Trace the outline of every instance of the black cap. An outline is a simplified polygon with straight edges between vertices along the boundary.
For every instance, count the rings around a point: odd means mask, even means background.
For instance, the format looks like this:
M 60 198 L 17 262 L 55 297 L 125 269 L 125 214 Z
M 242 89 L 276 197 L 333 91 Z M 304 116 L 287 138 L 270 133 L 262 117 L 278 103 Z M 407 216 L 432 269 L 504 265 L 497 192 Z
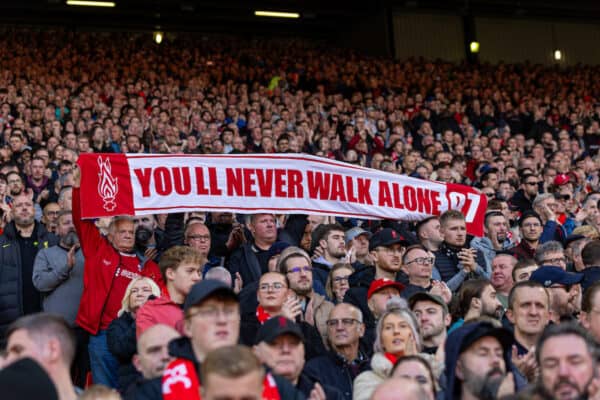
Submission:
M 388 247 L 394 244 L 399 243 L 405 246 L 410 245 L 410 242 L 403 236 L 393 229 L 389 228 L 384 228 L 374 234 L 371 238 L 369 242 L 369 252 L 380 246 Z
M 565 240 L 565 248 L 569 246 L 569 244 L 578 240 L 586 238 L 586 236 L 577 234 L 572 234 L 568 236 L 567 237 Z
M 421 291 L 423 292 L 417 292 L 410 296 L 408 301 L 411 309 L 412 310 L 415 304 L 419 301 L 430 301 L 434 303 L 439 304 L 447 315 L 449 312 L 448 307 L 445 301 L 439 296 L 431 294 L 428 292 Z
M 255 340 L 255 344 L 258 344 L 262 342 L 271 343 L 280 336 L 284 334 L 291 334 L 299 338 L 304 343 L 304 336 L 300 327 L 298 324 L 287 318 L 281 316 L 277 316 L 269 319 L 258 329 Z
M 508 330 L 502 327 L 496 327 L 491 322 L 484 321 L 476 323 L 478 325 L 472 329 L 463 339 L 460 348 L 459 354 L 467 350 L 470 346 L 483 337 L 494 337 L 499 341 L 503 348 L 504 352 L 509 351 L 512 347 L 514 341 L 513 336 Z
M 189 308 L 202 302 L 209 297 L 218 292 L 222 292 L 224 294 L 229 295 L 238 302 L 238 297 L 229 285 L 221 281 L 209 279 L 198 282 L 193 285 L 189 293 L 186 297 L 184 304 L 184 311 L 187 311 Z
M 0 371 L 0 391 L 3 395 L 2 398 L 6 400 L 40 399 L 49 400 L 58 400 L 58 395 L 55 385 L 46 372 L 37 362 L 30 358 L 26 358 L 13 362 Z

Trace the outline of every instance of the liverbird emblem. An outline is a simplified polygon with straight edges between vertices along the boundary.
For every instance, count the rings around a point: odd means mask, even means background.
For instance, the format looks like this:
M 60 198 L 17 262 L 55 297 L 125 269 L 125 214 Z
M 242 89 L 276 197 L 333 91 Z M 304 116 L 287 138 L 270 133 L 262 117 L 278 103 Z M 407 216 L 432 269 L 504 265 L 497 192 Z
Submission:
M 98 193 L 102 198 L 104 203 L 103 206 L 106 211 L 113 211 L 116 206 L 115 199 L 118 192 L 118 185 L 117 178 L 112 177 L 110 159 L 103 160 L 101 156 L 98 159 L 99 171 L 98 176 L 99 174 Z

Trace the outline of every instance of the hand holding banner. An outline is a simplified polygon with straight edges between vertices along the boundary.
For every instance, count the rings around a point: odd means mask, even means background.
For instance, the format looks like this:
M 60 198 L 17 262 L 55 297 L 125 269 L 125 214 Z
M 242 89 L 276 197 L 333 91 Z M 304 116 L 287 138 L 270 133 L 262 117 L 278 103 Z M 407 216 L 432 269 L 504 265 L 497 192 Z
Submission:
M 295 213 L 334 215 L 370 219 L 387 219 L 417 221 L 432 215 L 439 215 L 450 208 L 460 210 L 465 216 L 469 233 L 479 236 L 483 235 L 483 223 L 487 202 L 486 196 L 469 186 L 421 180 L 304 154 L 187 155 L 179 154 L 156 155 L 136 154 L 81 154 L 78 163 L 82 172 L 81 193 L 83 218 L 91 218 L 124 214 L 137 215 L 188 211 L 192 210 L 290 214 Z

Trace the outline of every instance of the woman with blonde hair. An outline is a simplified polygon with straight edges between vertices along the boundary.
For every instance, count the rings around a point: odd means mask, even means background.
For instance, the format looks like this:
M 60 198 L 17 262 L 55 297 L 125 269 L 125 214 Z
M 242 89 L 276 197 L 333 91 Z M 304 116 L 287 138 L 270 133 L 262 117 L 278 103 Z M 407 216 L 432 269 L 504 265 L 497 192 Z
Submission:
M 140 307 L 149 300 L 150 296 L 160 297 L 160 290 L 158 286 L 152 279 L 145 277 L 139 277 L 132 280 L 127 287 L 124 294 L 121 308 L 118 312 L 118 317 L 109 326 L 107 332 L 107 343 L 109 351 L 119 360 L 119 392 L 124 393 L 128 386 L 134 382 L 138 374 L 132 363 L 132 358 L 136 351 L 136 326 L 135 322 L 136 314 Z
M 354 381 L 353 394 L 353 400 L 366 400 L 370 399 L 377 386 L 383 382 L 390 376 L 395 364 L 400 357 L 418 354 L 421 350 L 422 344 L 418 329 L 417 320 L 410 310 L 405 300 L 399 297 L 393 297 L 388 301 L 385 312 L 378 321 L 376 328 L 376 338 L 374 346 L 374 353 L 371 359 L 371 369 L 358 375 Z

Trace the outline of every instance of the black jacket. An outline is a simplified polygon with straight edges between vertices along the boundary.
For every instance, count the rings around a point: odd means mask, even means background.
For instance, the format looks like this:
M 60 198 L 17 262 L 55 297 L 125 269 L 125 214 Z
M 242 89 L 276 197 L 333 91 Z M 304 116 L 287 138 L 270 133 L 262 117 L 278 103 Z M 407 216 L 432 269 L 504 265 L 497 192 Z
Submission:
M 344 396 L 338 388 L 323 383 L 316 377 L 319 375 L 311 376 L 303 371 L 302 372 L 297 383 L 296 387 L 302 394 L 308 398 L 316 383 L 320 383 L 325 393 L 325 398 L 328 400 L 344 400 Z
M 119 361 L 119 391 L 124 394 L 128 387 L 136 381 L 141 376 L 132 363 L 132 359 L 137 350 L 136 333 L 136 327 L 135 320 L 130 313 L 126 312 L 119 317 L 112 321 L 107 330 L 107 343 L 109 350 Z
M 245 243 L 233 252 L 227 263 L 226 267 L 234 277 L 236 272 L 240 273 L 244 286 L 252 282 L 258 281 L 264 272 L 253 250 L 253 243 Z
M 0 237 L 0 348 L 4 347 L 5 343 L 5 332 L 9 325 L 24 314 L 23 283 L 23 279 L 33 280 L 33 276 L 22 276 L 23 269 L 21 253 L 17 237 L 17 231 L 14 222 L 10 222 L 4 229 L 4 233 Z M 53 246 L 58 243 L 58 238 L 53 234 L 47 231 L 44 226 L 36 222 L 32 236 L 36 241 L 37 250 Z M 34 253 L 32 259 L 36 258 Z M 33 264 L 30 269 L 33 270 Z
M 162 400 L 162 377 L 140 382 L 138 381 L 134 387 L 127 393 L 126 400 Z M 169 354 L 176 358 L 182 358 L 193 362 L 198 376 L 198 380 L 200 380 L 200 368 L 201 364 L 197 359 L 193 351 L 190 339 L 186 337 L 182 337 L 172 340 L 169 344 Z M 277 375 L 272 374 L 277 386 L 281 399 L 304 400 L 305 396 L 295 388 L 285 379 Z
M 337 388 L 341 393 L 344 399 L 351 400 L 353 391 L 353 382 L 357 375 L 364 371 L 369 369 L 369 358 L 365 356 L 361 356 L 360 360 L 350 364 L 342 357 L 332 351 L 306 362 L 303 372 L 307 375 L 313 377 L 318 377 L 318 381 L 323 384 Z
M 315 327 L 304 321 L 297 320 L 296 322 L 299 326 L 304 336 L 305 354 L 306 361 L 323 354 L 326 350 L 321 337 L 318 331 Z M 255 344 L 256 334 L 261 325 L 256 316 L 256 310 L 243 313 L 241 317 L 240 334 L 240 342 L 245 345 L 250 347 Z

